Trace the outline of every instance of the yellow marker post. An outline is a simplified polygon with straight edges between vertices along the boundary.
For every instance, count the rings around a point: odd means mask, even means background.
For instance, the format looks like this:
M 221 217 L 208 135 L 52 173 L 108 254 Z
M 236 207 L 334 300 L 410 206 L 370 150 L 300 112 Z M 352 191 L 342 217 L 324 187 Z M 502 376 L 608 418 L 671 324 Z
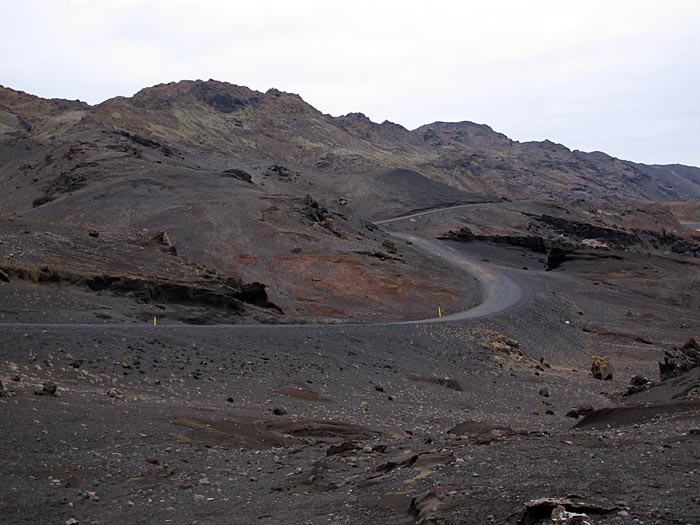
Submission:
M 440 306 L 438 306 L 438 315 L 441 319 L 442 315 L 442 310 Z
M 153 325 L 154 327 L 157 326 L 157 319 L 155 315 L 153 318 Z

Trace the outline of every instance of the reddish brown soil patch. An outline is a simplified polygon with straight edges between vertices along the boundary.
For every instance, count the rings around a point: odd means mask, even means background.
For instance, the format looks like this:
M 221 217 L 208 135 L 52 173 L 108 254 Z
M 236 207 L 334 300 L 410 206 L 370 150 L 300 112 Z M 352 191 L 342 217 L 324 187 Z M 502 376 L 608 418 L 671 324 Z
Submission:
M 192 429 L 192 433 L 189 438 L 191 442 L 213 445 L 223 445 L 230 444 L 241 447 L 257 449 L 268 448 L 297 444 L 305 438 L 311 438 L 330 441 L 338 439 L 366 439 L 379 433 L 364 427 L 347 423 L 323 421 L 299 420 L 285 420 L 277 421 L 242 418 L 238 420 L 208 421 L 192 418 L 177 418 L 170 421 L 174 424 Z
M 334 403 L 335 400 L 317 393 L 307 385 L 301 382 L 291 382 L 288 386 L 278 389 L 277 393 L 284 395 L 305 401 L 314 403 Z

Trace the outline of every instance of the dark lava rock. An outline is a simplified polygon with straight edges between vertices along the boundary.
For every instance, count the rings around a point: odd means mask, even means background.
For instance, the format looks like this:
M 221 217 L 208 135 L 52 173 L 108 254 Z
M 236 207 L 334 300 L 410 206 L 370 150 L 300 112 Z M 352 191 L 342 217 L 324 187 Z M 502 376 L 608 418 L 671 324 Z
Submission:
M 458 380 L 452 378 L 442 377 L 421 376 L 417 374 L 412 373 L 407 376 L 408 380 L 416 381 L 420 381 L 435 384 L 446 387 L 446 388 L 462 392 L 464 390 Z
M 157 246 L 164 252 L 176 256 L 177 254 L 177 249 L 172 243 L 169 237 L 165 231 L 161 231 L 152 236 L 149 243 Z
M 557 246 L 551 246 L 547 251 L 547 258 L 546 267 L 548 271 L 555 269 L 565 262 L 567 254 L 567 250 Z
M 290 169 L 286 167 L 279 165 L 272 165 L 267 168 L 267 174 L 265 175 L 269 175 L 273 174 L 282 177 L 289 177 L 292 173 Z
M 57 385 L 52 381 L 48 381 L 43 384 L 41 390 L 37 389 L 35 392 L 36 395 L 40 395 L 57 396 Z
M 396 244 L 394 241 L 388 239 L 383 241 L 382 245 L 383 249 L 384 247 L 388 253 L 392 254 L 396 254 L 398 251 Z
M 303 207 L 304 207 L 303 211 L 307 217 L 314 222 L 318 223 L 322 222 L 327 219 L 331 216 L 328 210 L 320 205 L 317 201 L 312 198 L 310 194 L 307 194 L 302 201 Z
M 378 384 L 374 386 L 375 390 L 379 392 L 384 392 L 384 387 Z
M 421 522 L 431 521 L 435 513 L 440 506 L 440 501 L 434 491 L 428 491 L 412 498 L 408 511 L 409 514 Z
M 662 379 L 678 376 L 694 368 L 700 366 L 700 345 L 694 338 L 690 338 L 679 348 L 675 348 L 672 350 L 666 350 L 663 363 L 659 363 L 660 375 Z
M 553 415 L 555 414 L 553 410 L 549 409 L 547 409 L 545 413 L 547 415 Z
M 596 502 L 586 501 L 574 495 L 564 498 L 541 498 L 527 502 L 516 523 L 520 525 L 535 525 L 543 523 L 552 523 L 550 519 L 554 514 L 555 509 L 562 506 L 567 512 L 580 514 L 584 513 L 595 516 L 599 516 L 612 513 L 618 510 L 617 506 L 602 502 Z M 564 523 L 573 524 L 577 522 L 568 521 Z M 558 519 L 556 523 L 562 523 Z
M 629 385 L 623 394 L 624 396 L 628 396 L 651 388 L 654 384 L 654 382 L 647 378 L 643 376 L 639 375 L 635 375 L 630 381 Z
M 222 174 L 222 177 L 234 178 L 248 183 L 252 183 L 252 177 L 249 173 L 245 171 L 240 169 L 233 168 L 225 170 Z
M 88 232 L 88 236 L 95 238 L 99 237 L 99 232 L 95 230 L 91 230 Z
M 549 397 L 550 395 L 548 388 L 547 389 L 546 387 L 539 390 L 539 394 L 544 397 Z
M 280 416 L 288 414 L 288 411 L 283 407 L 275 407 L 272 409 L 272 413 L 277 416 Z
M 355 451 L 361 448 L 359 444 L 351 441 L 344 441 L 337 445 L 331 444 L 327 450 L 326 455 L 328 457 L 334 455 Z

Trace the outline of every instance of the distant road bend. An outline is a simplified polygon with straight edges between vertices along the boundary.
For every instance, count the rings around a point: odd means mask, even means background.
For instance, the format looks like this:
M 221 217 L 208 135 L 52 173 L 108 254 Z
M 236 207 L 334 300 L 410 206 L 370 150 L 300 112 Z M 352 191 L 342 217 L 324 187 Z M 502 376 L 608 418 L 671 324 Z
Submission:
M 520 301 L 522 292 L 520 287 L 513 279 L 501 272 L 451 248 L 438 240 L 402 232 L 397 232 L 385 230 L 389 234 L 405 241 L 409 241 L 420 250 L 430 255 L 439 257 L 446 263 L 455 270 L 473 275 L 480 282 L 482 295 L 482 302 L 472 308 L 439 317 L 395 323 L 390 324 L 419 324 L 467 320 L 492 315 L 507 309 Z M 470 206 L 470 204 L 431 209 L 394 218 L 373 222 L 378 226 L 390 224 L 404 220 Z

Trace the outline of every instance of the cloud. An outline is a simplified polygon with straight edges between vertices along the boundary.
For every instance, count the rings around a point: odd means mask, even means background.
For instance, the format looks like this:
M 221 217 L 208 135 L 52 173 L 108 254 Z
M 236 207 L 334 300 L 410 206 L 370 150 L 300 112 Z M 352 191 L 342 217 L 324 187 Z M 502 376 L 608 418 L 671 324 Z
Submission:
M 519 140 L 550 138 L 574 148 L 604 150 L 619 156 L 647 162 L 682 162 L 700 165 L 698 102 L 700 44 L 695 29 L 700 21 L 700 5 L 693 1 L 662 2 L 657 0 L 562 2 L 552 0 L 469 2 L 290 1 L 253 2 L 160 0 L 85 0 L 53 1 L 28 0 L 12 3 L 5 10 L 5 40 L 11 44 L 0 50 L 1 83 L 48 97 L 80 98 L 93 103 L 118 95 L 129 95 L 145 86 L 185 78 L 216 78 L 262 90 L 273 87 L 298 93 L 319 109 L 335 115 L 360 110 L 375 120 L 391 120 L 412 128 L 434 120 L 472 120 L 485 123 Z

